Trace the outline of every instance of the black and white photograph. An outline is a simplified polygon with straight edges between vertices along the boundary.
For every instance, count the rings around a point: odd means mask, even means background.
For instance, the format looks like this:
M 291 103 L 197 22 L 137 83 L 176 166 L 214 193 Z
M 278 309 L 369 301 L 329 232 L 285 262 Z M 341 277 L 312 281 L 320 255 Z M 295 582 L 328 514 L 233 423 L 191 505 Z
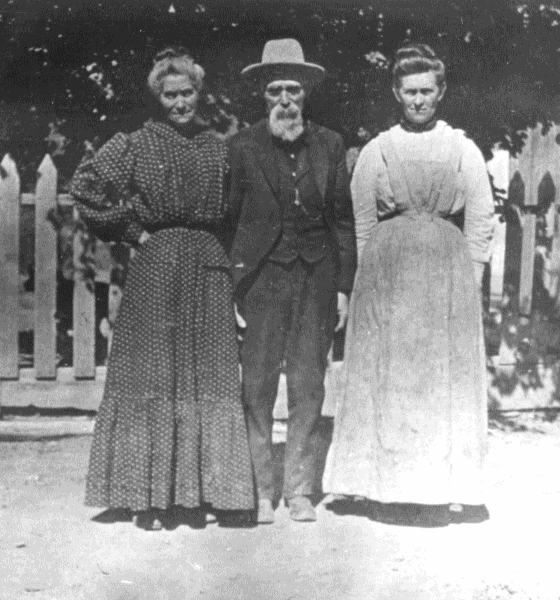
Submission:
M 0 0 L 0 600 L 560 600 L 557 545 L 560 533 L 560 1 L 508 0 Z

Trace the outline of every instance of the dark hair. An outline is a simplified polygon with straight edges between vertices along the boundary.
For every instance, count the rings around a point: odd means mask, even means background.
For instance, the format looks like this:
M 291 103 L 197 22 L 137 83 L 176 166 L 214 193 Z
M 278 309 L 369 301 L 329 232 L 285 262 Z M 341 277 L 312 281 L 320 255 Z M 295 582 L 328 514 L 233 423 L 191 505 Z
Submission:
M 395 61 L 393 69 L 393 87 L 398 88 L 402 77 L 408 75 L 429 72 L 434 72 L 436 77 L 436 81 L 440 89 L 445 83 L 445 66 L 443 62 L 436 54 L 431 47 L 425 44 L 416 43 L 407 45 L 398 49 L 395 55 Z

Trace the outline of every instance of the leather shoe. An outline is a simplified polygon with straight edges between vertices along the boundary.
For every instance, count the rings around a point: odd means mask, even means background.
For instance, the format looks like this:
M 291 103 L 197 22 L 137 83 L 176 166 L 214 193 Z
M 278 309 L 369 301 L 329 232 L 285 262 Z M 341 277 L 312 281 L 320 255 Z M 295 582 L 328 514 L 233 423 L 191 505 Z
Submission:
M 141 511 L 135 514 L 133 518 L 133 523 L 139 528 L 148 531 L 160 531 L 163 527 L 162 523 L 164 516 L 164 511 L 155 509 L 145 511 Z
M 316 511 L 308 497 L 302 496 L 296 496 L 288 500 L 289 512 L 290 518 L 295 521 L 306 522 L 312 522 L 317 520 Z
M 257 523 L 264 524 L 270 524 L 274 522 L 274 511 L 271 500 L 266 498 L 258 499 Z

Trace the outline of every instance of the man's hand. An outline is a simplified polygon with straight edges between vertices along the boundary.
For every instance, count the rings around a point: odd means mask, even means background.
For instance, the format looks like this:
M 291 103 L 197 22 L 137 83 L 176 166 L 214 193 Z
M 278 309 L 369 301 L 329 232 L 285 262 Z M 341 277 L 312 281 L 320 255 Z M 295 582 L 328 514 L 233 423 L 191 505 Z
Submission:
M 244 330 L 247 326 L 247 324 L 243 317 L 242 317 L 238 311 L 237 304 L 234 304 L 234 308 L 236 321 L 238 327 Z
M 348 309 L 349 303 L 347 295 L 339 291 L 337 297 L 337 302 L 338 322 L 335 328 L 335 332 L 337 332 L 344 328 L 348 317 Z

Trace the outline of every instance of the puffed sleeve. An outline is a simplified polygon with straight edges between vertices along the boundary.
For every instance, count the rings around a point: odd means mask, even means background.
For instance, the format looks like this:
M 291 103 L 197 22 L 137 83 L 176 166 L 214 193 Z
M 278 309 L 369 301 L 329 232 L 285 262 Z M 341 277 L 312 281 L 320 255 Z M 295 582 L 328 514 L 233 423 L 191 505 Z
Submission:
M 377 215 L 377 200 L 376 196 L 377 186 L 377 169 L 383 164 L 380 149 L 377 140 L 372 140 L 362 150 L 357 160 L 353 173 L 351 183 L 351 192 L 355 222 L 358 262 L 360 262 L 364 247 L 372 232 L 378 220 Z
M 85 158 L 77 169 L 71 182 L 70 191 L 81 217 L 91 232 L 104 241 L 123 241 L 133 244 L 138 242 L 143 230 L 130 200 L 132 195 L 131 187 L 134 164 L 134 157 L 131 151 L 129 136 L 119 133 L 110 140 L 92 157 Z
M 486 166 L 482 153 L 472 141 L 465 138 L 463 154 L 461 160 L 461 171 L 464 183 L 465 203 L 465 215 L 464 232 L 478 277 L 482 272 L 484 265 L 490 258 L 490 247 L 493 234 L 493 223 L 494 207 L 493 196 Z

